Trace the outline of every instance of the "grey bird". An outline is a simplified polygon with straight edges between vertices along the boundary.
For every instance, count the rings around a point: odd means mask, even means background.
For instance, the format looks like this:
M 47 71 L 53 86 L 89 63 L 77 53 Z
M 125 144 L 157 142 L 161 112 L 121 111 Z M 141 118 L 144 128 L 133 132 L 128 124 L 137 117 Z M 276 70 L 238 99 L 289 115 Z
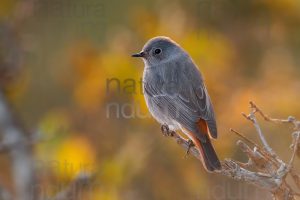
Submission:
M 211 138 L 217 138 L 217 127 L 213 107 L 201 74 L 196 65 L 188 53 L 175 42 L 167 37 L 159 36 L 151 39 L 145 44 L 141 52 L 131 56 L 134 57 L 141 57 L 145 65 L 143 76 L 143 87 L 145 100 L 148 108 L 153 117 L 162 125 L 166 125 L 171 130 L 181 130 L 193 143 L 198 150 L 204 167 L 208 171 L 221 170 L 221 164 L 213 147 L 211 142 Z

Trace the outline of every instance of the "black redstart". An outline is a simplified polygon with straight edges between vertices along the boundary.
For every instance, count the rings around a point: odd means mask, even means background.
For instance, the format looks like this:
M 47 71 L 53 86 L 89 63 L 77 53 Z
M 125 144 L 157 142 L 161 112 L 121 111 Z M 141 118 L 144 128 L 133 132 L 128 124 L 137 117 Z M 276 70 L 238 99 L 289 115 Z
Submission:
M 140 53 L 134 54 L 131 56 L 143 58 L 145 65 L 143 77 L 143 83 L 144 95 L 148 109 L 154 118 L 163 125 L 167 125 L 173 131 L 180 129 L 193 143 L 199 151 L 202 161 L 204 167 L 209 171 L 219 170 L 221 166 L 220 162 L 212 145 L 211 138 L 217 138 L 217 130 L 213 107 L 201 74 L 196 65 L 186 51 L 170 38 L 160 36 L 151 39 L 147 42 Z

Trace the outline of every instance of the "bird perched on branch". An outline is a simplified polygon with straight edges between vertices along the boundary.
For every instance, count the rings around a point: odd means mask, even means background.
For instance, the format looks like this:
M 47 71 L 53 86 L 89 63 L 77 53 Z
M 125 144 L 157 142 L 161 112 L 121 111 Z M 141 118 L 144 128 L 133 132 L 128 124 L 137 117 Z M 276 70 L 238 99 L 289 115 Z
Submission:
M 141 52 L 131 55 L 134 57 L 139 57 L 143 59 L 145 66 L 143 76 L 143 83 L 144 95 L 148 109 L 152 115 L 162 126 L 167 126 L 171 131 L 181 130 L 192 142 L 198 150 L 201 156 L 202 163 L 206 170 L 211 171 L 219 170 L 221 166 L 220 162 L 212 145 L 211 138 L 217 138 L 217 130 L 213 107 L 201 74 L 189 54 L 174 41 L 167 37 L 160 36 L 151 39 L 145 44 Z

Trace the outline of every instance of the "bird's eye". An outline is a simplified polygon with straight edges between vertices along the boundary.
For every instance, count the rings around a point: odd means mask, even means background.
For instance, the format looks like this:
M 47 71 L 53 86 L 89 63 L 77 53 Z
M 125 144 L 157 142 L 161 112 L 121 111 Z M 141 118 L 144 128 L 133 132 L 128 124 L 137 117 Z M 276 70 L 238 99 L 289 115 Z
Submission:
M 160 54 L 162 50 L 158 48 L 154 50 L 155 55 L 156 54 Z

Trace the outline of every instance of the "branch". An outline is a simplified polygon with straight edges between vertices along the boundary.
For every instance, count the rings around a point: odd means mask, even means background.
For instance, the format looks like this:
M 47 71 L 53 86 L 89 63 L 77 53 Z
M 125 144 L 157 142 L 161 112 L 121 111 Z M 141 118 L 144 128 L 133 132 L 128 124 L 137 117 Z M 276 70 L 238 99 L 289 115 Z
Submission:
M 226 160 L 222 162 L 222 169 L 223 170 L 215 172 L 226 176 L 227 176 L 236 180 L 243 180 L 249 182 L 250 182 L 255 185 L 264 188 L 273 189 L 279 185 L 275 184 L 273 183 L 275 182 L 270 181 L 270 177 L 269 177 L 265 174 L 255 173 L 241 167 L 240 166 L 236 161 L 228 159 L 226 159 Z M 192 146 L 191 148 L 189 141 L 183 138 L 175 132 L 171 132 L 173 133 L 169 136 L 171 137 L 188 152 L 199 160 L 201 160 L 199 152 L 196 147 Z M 263 176 L 263 180 L 261 180 L 262 178 Z
M 262 116 L 265 121 L 271 122 L 279 124 L 286 124 L 286 123 L 294 125 L 294 129 L 296 130 L 300 130 L 300 121 L 297 121 L 295 117 L 291 116 L 290 116 L 286 119 L 280 119 L 272 118 L 265 114 L 264 113 L 253 101 L 250 101 L 250 103 L 251 107 L 255 109 L 257 113 L 258 113 Z
M 34 199 L 32 192 L 32 186 L 35 182 L 33 170 L 33 161 L 30 149 L 28 147 L 26 144 L 27 143 L 26 134 L 16 121 L 6 100 L 4 95 L 0 90 L 0 126 L 3 142 L 11 158 L 12 164 L 12 172 L 14 180 L 14 183 L 16 187 L 16 199 L 29 200 Z M 16 145 L 9 145 L 14 144 Z
M 287 180 L 287 176 L 289 173 L 300 190 L 300 176 L 295 171 L 293 167 L 295 156 L 299 151 L 300 139 L 300 122 L 293 117 L 288 117 L 288 119 L 274 119 L 267 116 L 252 102 L 250 102 L 250 113 L 247 115 L 243 113 L 243 116 L 253 124 L 258 135 L 263 145 L 263 148 L 255 142 L 249 139 L 243 134 L 233 129 L 229 130 L 243 139 L 237 142 L 238 147 L 248 156 L 248 163 L 243 163 L 230 159 L 226 159 L 220 163 L 222 163 L 222 169 L 219 171 L 215 171 L 215 173 L 223 175 L 238 181 L 244 181 L 258 187 L 266 190 L 272 194 L 275 200 L 294 200 L 295 196 L 299 196 L 300 194 L 293 190 Z M 296 132 L 292 133 L 293 139 L 292 146 L 292 154 L 288 163 L 285 163 L 272 149 L 269 145 L 260 127 L 255 115 L 257 113 L 262 116 L 266 121 L 283 124 L 284 123 L 289 123 L 294 125 Z M 192 146 L 188 140 L 186 140 L 176 133 L 173 131 L 167 135 L 171 137 L 189 153 L 201 161 L 199 153 L 196 147 Z
M 279 186 L 279 182 L 274 181 L 274 178 L 268 174 L 257 172 L 253 172 L 242 167 L 235 161 L 234 160 L 226 159 L 223 163 L 221 172 L 215 172 L 226 176 L 239 181 L 245 181 L 263 189 L 269 190 L 273 190 Z
M 16 3 L 16 5 L 12 15 L 9 19 L 5 19 L 0 22 L 0 26 L 4 29 L 4 40 L 5 42 L 3 47 L 5 48 L 4 59 L 0 60 L 0 127 L 0 131 L 2 142 L 0 146 L 0 150 L 7 152 L 10 158 L 14 189 L 14 199 L 10 193 L 2 187 L 0 192 L 1 194 L 0 198 L 4 199 L 29 200 L 36 200 L 35 194 L 32 190 L 35 183 L 33 160 L 31 150 L 27 144 L 27 132 L 21 127 L 13 113 L 11 108 L 2 90 L 4 90 L 20 73 L 22 66 L 23 49 L 20 44 L 18 30 L 20 25 L 27 17 L 33 13 L 34 0 L 25 0 Z
M 295 171 L 293 167 L 293 163 L 295 158 L 295 156 L 299 148 L 300 136 L 300 132 L 298 131 L 296 132 L 294 132 L 293 135 L 294 141 L 292 145 L 291 146 L 293 149 L 292 155 L 290 160 L 289 163 L 288 168 L 289 166 L 289 172 L 292 178 L 296 184 L 299 190 L 300 188 L 300 177 Z
M 249 115 L 247 115 L 244 113 L 241 114 L 244 116 L 244 117 L 252 122 L 258 134 L 261 141 L 264 146 L 265 150 L 269 152 L 271 156 L 276 157 L 278 157 L 269 145 L 264 136 L 261 129 L 255 116 L 255 113 L 258 111 L 256 106 L 254 106 L 253 102 L 250 101 L 251 109 L 251 111 Z
M 293 135 L 294 141 L 292 145 L 290 146 L 293 148 L 293 152 L 291 158 L 289 162 L 289 166 L 292 167 L 295 157 L 296 154 L 298 149 L 298 146 L 300 138 L 300 132 L 298 131 L 296 132 L 294 132 Z

